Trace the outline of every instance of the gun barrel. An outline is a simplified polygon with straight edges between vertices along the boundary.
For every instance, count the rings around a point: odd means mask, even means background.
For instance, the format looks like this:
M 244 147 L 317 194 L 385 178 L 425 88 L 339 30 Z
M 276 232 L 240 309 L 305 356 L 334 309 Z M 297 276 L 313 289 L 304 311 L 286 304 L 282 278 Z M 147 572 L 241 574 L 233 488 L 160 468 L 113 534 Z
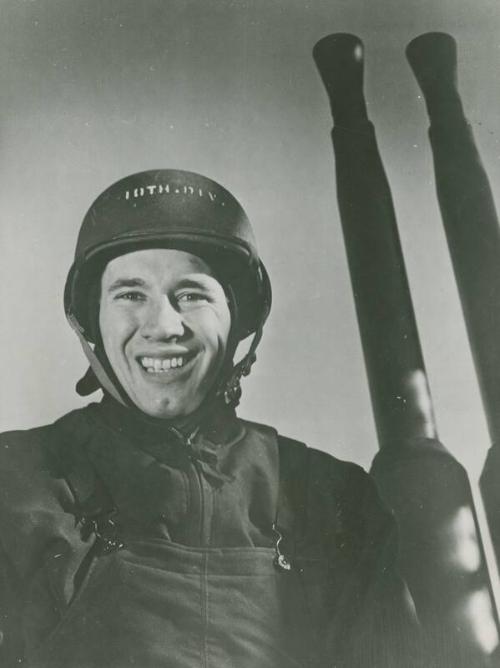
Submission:
M 362 89 L 363 78 L 362 45 L 359 39 L 351 35 L 340 34 L 327 36 L 315 46 L 313 54 L 328 95 L 334 122 L 332 135 L 335 156 L 337 196 L 380 450 L 375 457 L 371 470 L 382 496 L 394 512 L 400 529 L 400 567 L 415 602 L 436 665 L 453 665 L 459 668 L 489 665 L 487 656 L 491 649 L 476 641 L 476 619 L 467 612 L 480 586 L 485 595 L 486 617 L 495 634 L 500 629 L 470 486 L 465 470 L 437 439 L 431 400 L 390 189 L 377 145 L 374 129 L 367 116 Z M 467 565 L 460 559 L 465 525 L 475 548 L 474 580 L 466 577 Z M 457 633 L 457 614 L 461 615 L 460 629 Z
M 313 54 L 328 95 L 335 122 L 332 134 L 336 163 L 337 196 L 372 403 L 380 447 L 411 437 L 436 437 L 436 429 L 415 318 L 390 189 L 380 156 L 373 127 L 366 117 L 361 117 L 364 104 L 362 88 L 362 45 L 359 39 L 351 35 L 342 34 L 325 37 L 315 46 Z

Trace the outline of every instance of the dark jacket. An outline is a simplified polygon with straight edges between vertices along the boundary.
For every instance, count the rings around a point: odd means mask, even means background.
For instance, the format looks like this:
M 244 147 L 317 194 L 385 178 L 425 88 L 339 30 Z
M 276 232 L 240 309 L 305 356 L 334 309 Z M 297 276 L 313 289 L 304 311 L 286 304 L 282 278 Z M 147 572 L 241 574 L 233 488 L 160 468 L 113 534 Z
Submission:
M 393 517 L 383 508 L 370 477 L 359 467 L 277 435 L 273 429 L 238 419 L 230 409 L 222 408 L 191 438 L 137 419 L 128 410 L 109 400 L 69 413 L 54 424 L 30 430 L 5 433 L 0 437 L 0 520 L 2 549 L 0 614 L 2 666 L 85 668 L 220 666 L 294 666 L 404 668 L 419 665 L 421 651 L 410 599 L 396 571 L 396 547 Z

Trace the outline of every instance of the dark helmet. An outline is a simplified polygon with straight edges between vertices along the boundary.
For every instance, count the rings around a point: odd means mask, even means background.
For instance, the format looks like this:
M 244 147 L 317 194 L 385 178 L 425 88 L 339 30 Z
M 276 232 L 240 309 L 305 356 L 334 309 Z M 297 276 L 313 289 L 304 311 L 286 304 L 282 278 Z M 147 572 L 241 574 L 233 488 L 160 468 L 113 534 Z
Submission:
M 239 374 L 248 373 L 263 326 L 271 306 L 271 290 L 265 267 L 259 258 L 249 220 L 238 201 L 221 185 L 199 174 L 187 171 L 163 169 L 139 172 L 119 180 L 103 192 L 94 202 L 85 216 L 78 237 L 74 261 L 67 278 L 64 297 L 65 309 L 69 321 L 79 335 L 88 356 L 89 350 L 88 342 L 96 342 L 95 314 L 91 308 L 91 295 L 107 263 L 114 257 L 143 248 L 162 247 L 184 250 L 205 259 L 221 283 L 233 296 L 236 307 L 234 336 L 237 342 L 255 332 L 251 353 L 246 355 Z M 90 358 L 93 371 L 99 371 L 95 357 Z

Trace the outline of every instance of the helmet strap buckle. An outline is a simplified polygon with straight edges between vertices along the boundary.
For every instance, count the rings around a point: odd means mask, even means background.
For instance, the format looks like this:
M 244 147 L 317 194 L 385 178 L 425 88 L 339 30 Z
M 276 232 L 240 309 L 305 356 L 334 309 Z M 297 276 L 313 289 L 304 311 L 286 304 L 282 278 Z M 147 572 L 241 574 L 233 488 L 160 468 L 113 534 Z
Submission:
M 226 405 L 237 406 L 239 403 L 242 393 L 240 381 L 241 375 L 237 375 L 233 374 L 227 383 L 225 387 L 223 395 L 224 399 Z
M 242 394 L 241 385 L 241 378 L 250 374 L 252 365 L 256 360 L 256 355 L 252 348 L 243 359 L 237 364 L 236 364 L 230 377 L 225 386 L 223 394 L 225 403 L 228 405 L 238 406 Z

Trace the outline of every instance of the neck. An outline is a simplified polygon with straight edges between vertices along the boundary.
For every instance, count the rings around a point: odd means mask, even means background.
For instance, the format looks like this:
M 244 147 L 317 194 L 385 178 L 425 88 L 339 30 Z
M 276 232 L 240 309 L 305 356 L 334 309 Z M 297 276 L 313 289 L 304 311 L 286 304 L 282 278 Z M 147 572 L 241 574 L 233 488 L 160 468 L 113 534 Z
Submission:
M 115 429 L 141 441 L 169 439 L 173 437 L 187 439 L 200 430 L 204 432 L 212 439 L 212 435 L 218 436 L 221 431 L 222 426 L 234 421 L 235 415 L 234 409 L 226 405 L 221 397 L 207 398 L 199 408 L 190 415 L 172 419 L 163 419 L 150 416 L 144 413 L 134 406 L 129 407 L 121 404 L 108 394 L 105 393 L 100 406 L 103 417 L 107 423 Z

